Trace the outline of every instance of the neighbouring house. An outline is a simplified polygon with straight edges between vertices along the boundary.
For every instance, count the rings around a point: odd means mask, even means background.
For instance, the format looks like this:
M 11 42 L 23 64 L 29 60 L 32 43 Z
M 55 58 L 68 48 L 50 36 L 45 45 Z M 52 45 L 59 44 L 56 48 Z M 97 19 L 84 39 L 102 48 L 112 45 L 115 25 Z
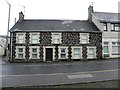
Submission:
M 100 59 L 102 58 L 102 32 L 92 23 L 88 20 L 47 20 L 41 19 L 37 20 L 31 19 L 24 19 L 24 16 L 22 12 L 20 12 L 19 15 L 19 19 L 15 24 L 10 30 L 10 60 L 8 61 L 13 62 L 32 62 L 51 61 L 70 61 L 79 60 Z
M 5 35 L 0 35 L 0 56 L 5 56 L 6 54 L 6 40 L 7 36 Z M 8 38 L 8 48 L 9 46 L 9 39 L 11 38 Z
M 90 6 L 89 9 L 89 20 L 95 24 L 99 29 L 100 30 L 103 32 L 102 35 L 102 41 L 103 53 L 103 57 L 106 58 L 116 58 L 120 57 L 120 13 L 116 13 L 104 12 L 96 12 L 93 10 L 93 6 Z

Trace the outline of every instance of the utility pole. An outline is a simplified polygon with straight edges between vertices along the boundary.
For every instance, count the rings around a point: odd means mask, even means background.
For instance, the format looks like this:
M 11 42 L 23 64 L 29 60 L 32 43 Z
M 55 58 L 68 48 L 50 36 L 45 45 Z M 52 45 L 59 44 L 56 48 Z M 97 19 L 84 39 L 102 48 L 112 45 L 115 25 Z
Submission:
M 10 2 L 9 4 L 7 0 L 5 0 L 6 2 L 9 6 L 9 7 L 8 20 L 8 26 L 7 31 L 6 44 L 5 49 L 6 47 L 6 60 L 7 58 L 6 62 L 8 59 L 8 53 L 9 55 L 8 45 L 9 33 L 10 20 L 10 15 L 11 7 Z

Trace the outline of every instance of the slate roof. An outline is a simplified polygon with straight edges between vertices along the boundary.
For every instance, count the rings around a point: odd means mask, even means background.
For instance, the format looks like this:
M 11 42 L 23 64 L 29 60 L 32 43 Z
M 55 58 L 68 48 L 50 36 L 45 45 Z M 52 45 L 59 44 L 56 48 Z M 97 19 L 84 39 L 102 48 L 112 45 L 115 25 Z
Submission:
M 67 31 L 67 32 L 71 31 L 70 32 L 72 31 L 77 32 L 81 32 L 79 31 L 84 32 L 101 32 L 95 25 L 91 23 L 87 20 L 83 21 L 79 20 L 51 20 L 43 19 L 37 20 L 31 19 L 33 20 L 28 19 L 30 20 L 24 20 L 21 22 L 18 21 L 10 30 L 11 32 L 14 31 L 38 31 L 42 32 L 42 31 L 44 32 L 45 31 L 49 32 L 47 31 L 53 32 L 51 31 L 63 32 Z
M 106 22 L 115 23 L 120 23 L 120 13 L 115 13 L 101 12 L 93 12 L 93 15 L 102 22 Z

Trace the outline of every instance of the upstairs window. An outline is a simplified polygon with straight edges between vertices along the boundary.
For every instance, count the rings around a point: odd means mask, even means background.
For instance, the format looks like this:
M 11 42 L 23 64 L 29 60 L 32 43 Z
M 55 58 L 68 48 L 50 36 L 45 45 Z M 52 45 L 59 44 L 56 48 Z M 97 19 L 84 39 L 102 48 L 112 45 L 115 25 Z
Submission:
M 52 33 L 52 43 L 55 44 L 60 44 L 61 42 L 61 33 Z
M 24 43 L 24 34 L 18 34 L 17 37 L 17 43 Z
M 112 31 L 120 31 L 120 24 L 111 24 L 112 26 Z
M 88 44 L 89 42 L 89 34 L 87 33 L 80 33 L 80 43 L 83 44 Z
M 32 44 L 36 44 L 39 43 L 39 34 L 31 34 L 31 42 Z
M 103 23 L 103 27 L 104 31 L 107 31 L 107 23 Z

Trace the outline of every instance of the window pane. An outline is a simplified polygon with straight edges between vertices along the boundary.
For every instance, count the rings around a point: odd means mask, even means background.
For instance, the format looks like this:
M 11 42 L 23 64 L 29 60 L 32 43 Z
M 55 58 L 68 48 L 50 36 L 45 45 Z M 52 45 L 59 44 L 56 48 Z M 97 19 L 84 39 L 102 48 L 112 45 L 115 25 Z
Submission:
M 31 41 L 33 43 L 38 43 L 38 38 L 37 34 L 32 34 Z
M 104 53 L 109 53 L 109 51 L 108 46 L 104 46 L 103 49 Z
M 53 43 L 57 44 L 60 43 L 60 34 L 53 34 Z
M 94 54 L 90 54 L 88 55 L 89 59 L 93 59 L 94 58 Z
M 18 39 L 23 39 L 23 34 L 18 34 Z
M 108 45 L 108 42 L 104 42 L 104 45 Z
M 66 54 L 61 54 L 61 58 L 66 58 Z
M 89 53 L 95 53 L 94 50 L 94 48 L 89 48 Z
M 110 24 L 112 25 L 112 30 L 114 30 L 114 24 Z
M 87 40 L 82 40 L 82 44 L 86 44 L 87 42 Z
M 75 59 L 80 59 L 80 54 L 74 54 L 73 57 Z
M 23 43 L 24 42 L 23 39 L 19 39 L 18 42 L 19 43 Z
M 32 52 L 34 53 L 37 53 L 37 48 L 32 48 Z
M 37 39 L 37 37 L 38 39 L 37 34 L 32 34 L 32 39 Z
M 105 26 L 103 26 L 104 30 L 107 30 L 107 23 L 102 24 Z
M 36 40 L 32 40 L 32 43 L 38 43 L 38 42 L 37 38 Z
M 74 48 L 74 53 L 80 53 L 80 48 Z
M 65 48 L 61 48 L 61 53 L 65 53 Z
M 32 54 L 32 58 L 37 58 L 37 54 Z
M 18 52 L 23 52 L 23 48 L 18 48 Z
M 95 49 L 96 48 L 89 48 L 88 51 L 88 58 L 93 59 L 91 58 L 95 58 L 95 52 L 96 54 Z
M 18 54 L 18 58 L 23 58 L 23 54 Z
M 61 40 L 58 39 L 54 39 L 54 43 L 57 43 L 55 44 L 60 43 L 59 41 Z

